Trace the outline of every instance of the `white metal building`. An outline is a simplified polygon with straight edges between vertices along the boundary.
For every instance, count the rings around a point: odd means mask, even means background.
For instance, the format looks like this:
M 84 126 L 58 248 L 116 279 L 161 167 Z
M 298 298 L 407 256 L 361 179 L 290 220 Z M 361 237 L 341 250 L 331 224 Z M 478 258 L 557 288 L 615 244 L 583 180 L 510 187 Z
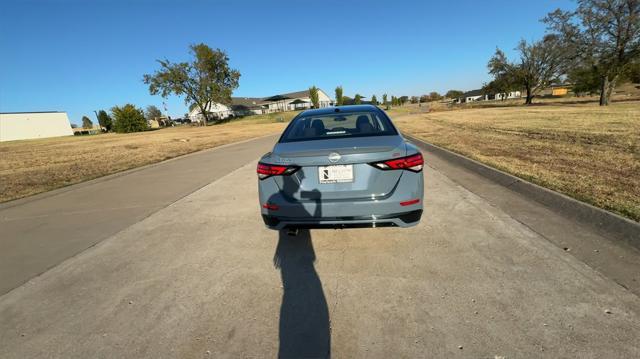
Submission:
M 32 139 L 66 136 L 72 136 L 73 132 L 66 112 L 15 112 L 13 113 L 0 113 L 0 142 L 17 140 Z

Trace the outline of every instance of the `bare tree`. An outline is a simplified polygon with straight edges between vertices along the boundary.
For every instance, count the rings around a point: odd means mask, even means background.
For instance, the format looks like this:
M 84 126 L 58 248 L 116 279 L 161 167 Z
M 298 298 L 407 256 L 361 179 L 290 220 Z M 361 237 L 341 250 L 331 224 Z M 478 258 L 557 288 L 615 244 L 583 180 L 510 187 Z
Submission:
M 576 11 L 563 11 L 558 9 L 548 14 L 543 20 L 551 32 L 560 36 L 564 43 L 564 47 L 571 50 L 573 54 L 572 59 L 575 66 L 592 69 L 600 79 L 600 106 L 609 105 L 611 95 L 619 79 L 640 56 L 640 0 L 577 0 L 578 5 Z

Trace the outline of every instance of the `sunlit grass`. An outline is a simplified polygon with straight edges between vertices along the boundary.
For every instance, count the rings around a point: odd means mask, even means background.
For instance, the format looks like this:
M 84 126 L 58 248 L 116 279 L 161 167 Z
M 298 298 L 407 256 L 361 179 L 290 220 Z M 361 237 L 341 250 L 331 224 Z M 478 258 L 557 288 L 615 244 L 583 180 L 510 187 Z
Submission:
M 295 115 L 294 111 L 277 114 L 249 116 L 222 124 L 204 127 L 183 126 L 129 134 L 103 134 L 91 136 L 64 137 L 36 140 L 17 141 L 0 143 L 0 201 L 7 201 L 113 173 L 160 161 L 193 152 L 251 138 L 282 132 L 287 123 Z
M 403 132 L 414 135 L 434 144 L 442 146 L 523 178 L 589 203 L 618 213 L 638 221 L 640 217 L 640 101 L 616 102 L 607 107 L 601 107 L 594 103 L 578 104 L 549 104 L 538 106 L 515 106 L 435 112 L 397 117 L 394 121 Z

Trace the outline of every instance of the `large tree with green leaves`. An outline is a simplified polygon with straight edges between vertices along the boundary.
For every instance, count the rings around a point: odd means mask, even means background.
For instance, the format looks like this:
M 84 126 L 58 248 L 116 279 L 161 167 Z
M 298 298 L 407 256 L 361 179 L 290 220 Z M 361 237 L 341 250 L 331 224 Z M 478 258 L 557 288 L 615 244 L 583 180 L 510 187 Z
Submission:
M 157 60 L 161 67 L 153 74 L 145 74 L 143 80 L 149 86 L 149 90 L 152 95 L 160 94 L 163 98 L 173 94 L 184 97 L 185 104 L 195 104 L 204 117 L 206 125 L 210 118 L 210 114 L 206 111 L 210 103 L 230 104 L 232 92 L 238 87 L 240 72 L 229 67 L 229 59 L 226 53 L 218 48 L 214 50 L 202 43 L 190 46 L 190 52 L 193 58 L 190 62 L 173 63 L 168 60 Z
M 483 85 L 482 90 L 483 94 L 490 95 L 497 95 L 503 94 L 500 99 L 505 100 L 510 92 L 522 88 L 515 76 L 508 76 L 495 76 L 493 80 Z
M 379 104 L 376 95 L 372 95 L 371 100 L 371 104 L 375 106 L 377 106 Z
M 387 111 L 389 109 L 388 96 L 385 92 L 383 95 L 383 103 Z
M 498 48 L 495 52 L 494 56 L 490 59 L 487 66 L 489 74 L 493 75 L 493 80 L 492 80 L 482 88 L 484 93 L 494 92 L 500 92 L 504 91 L 504 88 L 513 86 L 523 90 L 524 87 L 522 78 L 521 78 L 524 60 L 519 63 L 510 62 L 502 50 Z M 531 103 L 533 96 L 529 96 L 526 101 L 527 103 Z M 459 97 L 464 96 L 461 93 Z
M 313 86 L 309 88 L 309 94 L 311 102 L 312 102 L 313 108 L 319 108 L 320 106 L 319 96 L 318 89 L 316 86 Z
M 640 0 L 577 0 L 578 5 L 575 11 L 563 11 L 558 9 L 550 13 L 543 19 L 552 33 L 557 35 L 563 40 L 563 46 L 571 52 L 572 67 L 590 68 L 599 77 L 600 97 L 600 106 L 609 105 L 611 94 L 616 85 L 625 72 L 640 56 Z
M 335 96 L 336 106 L 341 106 L 344 104 L 343 99 L 343 90 L 342 86 L 337 86 L 335 89 Z
M 88 116 L 83 116 L 82 119 L 82 127 L 85 129 L 89 129 L 93 128 L 93 123 Z
M 104 131 L 109 132 L 111 131 L 113 126 L 113 122 L 110 116 L 108 115 L 106 111 L 102 110 L 99 110 L 97 116 L 99 124 L 104 130 Z
M 517 48 L 520 58 L 517 62 L 510 62 L 502 50 L 497 49 L 494 55 L 489 61 L 487 66 L 490 74 L 494 76 L 494 81 L 511 84 L 525 89 L 526 93 L 526 97 L 525 104 L 531 104 L 534 97 L 543 89 L 558 81 L 564 70 L 564 62 L 566 58 L 566 50 L 557 35 L 547 35 L 541 40 L 536 42 L 530 43 L 524 40 L 520 41 Z
M 146 130 L 148 127 L 146 119 L 145 119 L 143 110 L 138 108 L 131 104 L 126 104 L 123 106 L 114 106 L 111 110 L 114 121 L 114 128 L 115 132 L 122 133 L 138 132 Z
M 588 94 L 588 95 L 600 93 L 601 83 L 601 79 L 597 70 L 592 67 L 588 66 L 586 67 L 577 67 L 570 69 L 567 75 L 567 80 L 572 86 L 573 92 L 577 95 Z

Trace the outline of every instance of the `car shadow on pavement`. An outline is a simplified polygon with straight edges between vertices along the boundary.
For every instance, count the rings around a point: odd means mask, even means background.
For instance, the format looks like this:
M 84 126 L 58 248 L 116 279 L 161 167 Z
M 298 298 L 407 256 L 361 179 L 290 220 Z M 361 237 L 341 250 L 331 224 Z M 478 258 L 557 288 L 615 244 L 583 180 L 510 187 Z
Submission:
M 279 332 L 279 358 L 324 358 L 330 356 L 330 346 L 331 338 L 329 324 L 329 314 L 327 304 L 320 279 L 314 267 L 314 263 L 316 258 L 309 230 L 300 230 L 297 236 L 289 236 L 285 230 L 281 230 L 274 258 L 274 266 L 281 271 L 283 290 L 283 295 L 280 313 Z

